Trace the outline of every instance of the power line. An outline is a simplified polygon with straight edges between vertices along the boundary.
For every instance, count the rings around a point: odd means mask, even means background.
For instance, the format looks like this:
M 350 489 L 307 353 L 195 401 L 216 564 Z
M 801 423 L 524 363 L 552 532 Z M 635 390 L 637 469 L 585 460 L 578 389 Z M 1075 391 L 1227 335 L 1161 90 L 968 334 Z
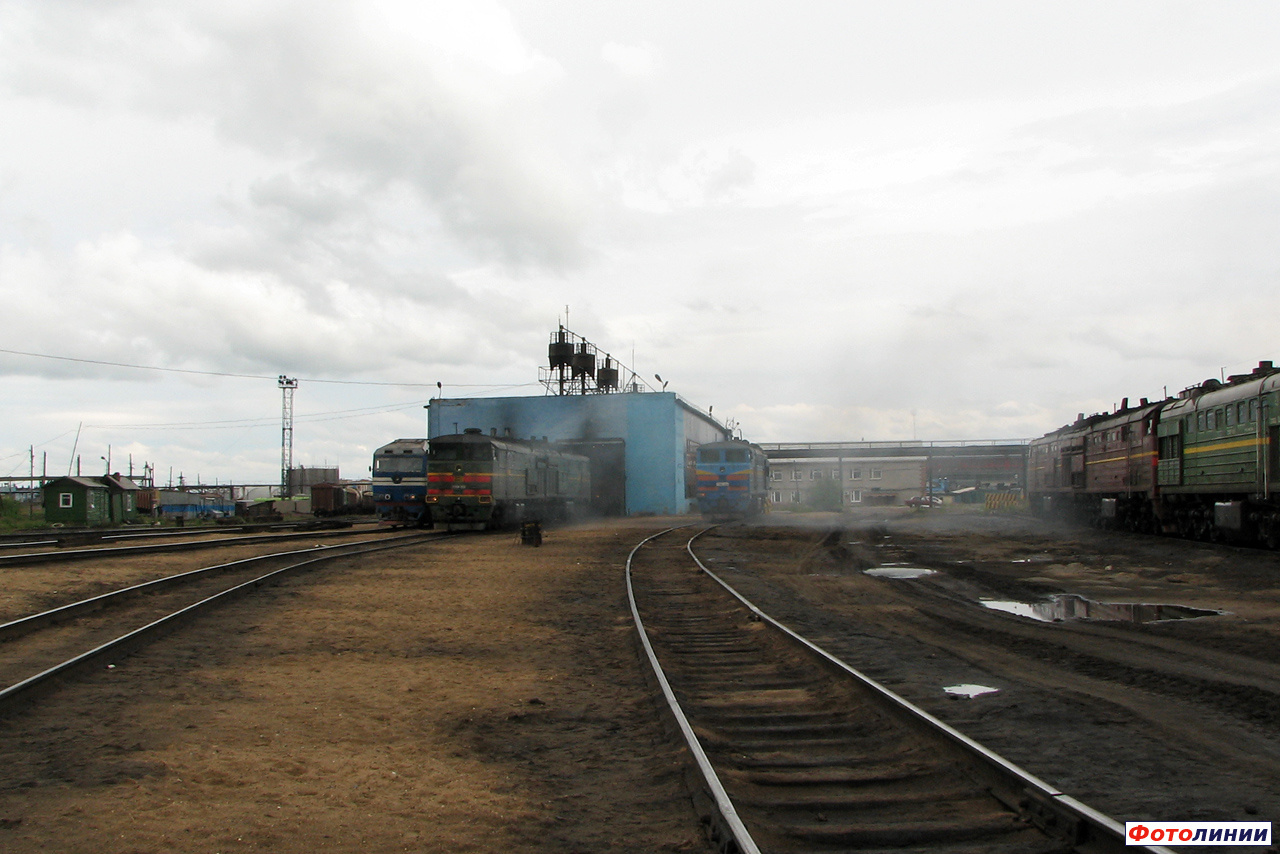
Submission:
M 278 423 L 275 418 L 246 418 L 222 420 L 123 424 L 86 424 L 85 427 L 96 429 L 171 429 L 184 428 L 229 429 L 266 426 Z M 294 420 L 307 423 L 360 417 L 397 411 L 420 408 L 429 401 L 425 399 L 401 403 L 380 405 L 376 406 L 298 414 Z
M 5 354 L 75 363 L 191 375 L 276 381 L 279 376 L 245 374 L 239 373 L 172 368 L 44 354 L 0 348 L 0 352 Z M 393 382 L 354 380 L 345 380 L 298 377 L 300 381 L 311 383 L 418 388 L 427 388 L 434 387 L 435 383 Z M 469 384 L 446 383 L 454 388 L 485 388 L 490 386 L 482 384 Z M 511 388 L 537 385 L 536 383 L 522 383 L 504 387 Z

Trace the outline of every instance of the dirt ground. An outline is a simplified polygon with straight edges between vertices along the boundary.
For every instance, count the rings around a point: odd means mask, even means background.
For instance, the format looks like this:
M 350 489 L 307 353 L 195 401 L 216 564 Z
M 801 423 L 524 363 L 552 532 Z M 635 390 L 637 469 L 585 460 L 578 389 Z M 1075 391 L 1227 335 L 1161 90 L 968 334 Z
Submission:
M 707 851 L 683 782 L 680 751 L 666 739 L 638 666 L 621 583 L 622 560 L 647 525 L 623 523 L 591 529 L 549 532 L 542 548 L 521 547 L 512 536 L 469 537 L 398 551 L 301 575 L 250 597 L 95 675 L 65 686 L 34 710 L 0 721 L 0 850 L 80 852 L 391 851 L 490 852 Z M 4 604 L 6 613 L 105 582 L 57 566 L 25 568 Z M 111 576 L 147 574 L 148 568 L 135 564 L 103 571 Z
M 773 614 L 907 698 L 1050 783 L 1119 820 L 1280 820 L 1280 582 L 1280 554 L 1153 537 L 1127 535 L 1054 525 L 1025 517 L 925 511 L 807 520 L 816 531 L 798 543 L 794 531 L 778 529 L 776 547 L 752 531 L 757 559 L 744 562 L 740 549 L 730 548 L 720 562 L 727 578 Z M 1064 592 L 1104 602 L 1186 605 L 1224 614 L 1138 623 L 1065 619 L 1042 622 L 985 608 L 981 599 L 1033 602 Z M 865 568 L 903 563 L 936 571 L 916 579 L 870 577 Z M 997 690 L 969 699 L 945 693 L 946 686 L 976 683 Z
M 621 579 L 630 546 L 668 522 L 650 518 L 549 531 L 542 548 L 521 547 L 512 535 L 466 537 L 338 563 L 257 593 L 96 674 L 66 685 L 31 711 L 0 719 L 0 850 L 85 852 L 388 851 L 639 852 L 709 851 L 684 785 L 681 750 L 668 739 L 640 668 Z M 721 563 L 752 594 L 826 638 L 857 666 L 1025 767 L 1121 820 L 1280 820 L 1280 684 L 1274 652 L 1280 633 L 1280 555 L 1053 527 L 1014 517 L 894 509 L 851 517 L 772 515 L 774 552 L 721 552 Z M 1023 597 L 1070 591 L 1112 601 L 1170 602 L 1229 611 L 1221 617 L 1128 628 L 1036 623 L 976 607 L 978 595 Z M 8 570 L 0 617 L 7 620 L 96 590 L 216 560 L 205 553 L 83 567 L 31 567 Z M 942 570 L 925 585 L 867 577 L 864 566 L 902 558 Z M 952 700 L 941 686 L 970 681 L 1001 690 L 972 700 Z

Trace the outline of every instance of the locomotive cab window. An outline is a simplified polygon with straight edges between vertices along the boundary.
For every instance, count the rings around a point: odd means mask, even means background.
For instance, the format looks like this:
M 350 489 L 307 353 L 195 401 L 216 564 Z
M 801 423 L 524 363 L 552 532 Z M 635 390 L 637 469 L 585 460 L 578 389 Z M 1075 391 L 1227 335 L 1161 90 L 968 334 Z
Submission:
M 421 472 L 423 465 L 423 457 L 380 457 L 375 459 L 375 474 L 389 474 Z
M 748 462 L 748 455 L 746 450 L 740 449 L 729 449 L 724 452 L 726 462 L 733 463 L 744 463 Z
M 490 461 L 494 459 L 493 446 L 486 444 L 460 444 L 439 444 L 434 446 L 432 450 L 432 458 L 436 461 Z
M 708 464 L 721 462 L 721 449 L 698 450 L 698 462 Z

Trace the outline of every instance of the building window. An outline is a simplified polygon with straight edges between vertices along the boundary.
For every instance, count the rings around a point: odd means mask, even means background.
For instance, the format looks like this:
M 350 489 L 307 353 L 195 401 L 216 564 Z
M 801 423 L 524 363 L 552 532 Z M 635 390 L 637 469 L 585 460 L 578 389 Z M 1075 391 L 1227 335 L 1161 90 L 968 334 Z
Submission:
M 780 492 L 776 491 L 770 491 L 770 499 L 772 503 L 776 504 L 781 503 L 782 497 Z
M 798 491 L 791 494 L 791 499 L 792 503 L 801 503 L 801 496 Z
M 855 469 L 851 469 L 850 474 L 850 479 L 862 479 L 862 473 L 861 469 Z
M 59 508 L 69 508 L 73 507 L 73 493 L 59 493 Z
M 874 480 L 878 480 L 882 478 L 882 469 L 872 468 L 870 471 L 870 479 Z
M 846 490 L 844 493 L 844 499 L 846 503 L 860 503 L 862 500 L 862 490 Z
M 791 480 L 795 481 L 799 481 L 803 479 L 803 474 L 799 469 L 791 471 Z
M 821 470 L 810 470 L 810 480 L 818 480 L 822 479 L 822 474 Z
M 840 478 L 840 469 L 836 469 L 831 471 L 830 475 L 832 480 L 838 481 Z
M 770 473 L 770 480 L 777 481 L 782 480 L 782 472 L 777 470 L 771 470 Z

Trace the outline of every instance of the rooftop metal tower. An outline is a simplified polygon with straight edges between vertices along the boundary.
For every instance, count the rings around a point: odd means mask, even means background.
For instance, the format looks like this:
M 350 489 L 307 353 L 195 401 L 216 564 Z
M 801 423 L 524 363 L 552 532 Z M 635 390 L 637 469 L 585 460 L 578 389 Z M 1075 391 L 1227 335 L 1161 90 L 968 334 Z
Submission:
M 625 391 L 635 392 L 648 390 L 648 384 L 641 380 L 635 372 L 623 365 L 606 352 L 602 355 L 595 345 L 561 324 L 551 338 L 548 349 L 548 366 L 539 367 L 539 379 L 549 393 L 561 396 L 568 395 L 603 394 Z

